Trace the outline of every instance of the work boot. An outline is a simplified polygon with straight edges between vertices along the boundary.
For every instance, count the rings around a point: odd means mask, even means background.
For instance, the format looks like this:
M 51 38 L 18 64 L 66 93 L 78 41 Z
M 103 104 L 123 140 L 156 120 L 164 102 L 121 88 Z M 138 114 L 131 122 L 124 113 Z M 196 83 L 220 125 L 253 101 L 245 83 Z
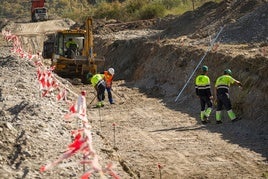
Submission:
M 115 104 L 113 100 L 114 99 L 109 99 L 110 104 Z
M 207 121 L 206 120 L 202 120 L 201 123 L 203 124 L 207 124 Z
M 99 101 L 96 105 L 97 108 L 99 108 L 103 106 L 104 105 L 100 102 Z
M 240 117 L 236 117 L 236 118 L 230 121 L 235 122 L 241 120 L 241 118 Z
M 220 120 L 215 122 L 217 123 L 215 124 L 222 124 L 222 121 Z
M 210 120 L 209 119 L 205 114 L 204 119 L 207 123 L 210 123 Z

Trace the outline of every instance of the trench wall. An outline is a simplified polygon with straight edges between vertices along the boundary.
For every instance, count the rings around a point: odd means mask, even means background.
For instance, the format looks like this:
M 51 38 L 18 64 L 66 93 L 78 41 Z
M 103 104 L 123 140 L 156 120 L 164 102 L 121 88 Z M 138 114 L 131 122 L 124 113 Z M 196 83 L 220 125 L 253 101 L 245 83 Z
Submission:
M 163 45 L 163 43 L 149 42 L 145 39 L 133 40 L 118 40 L 110 43 L 97 39 L 99 45 L 95 48 L 98 54 L 105 56 L 105 67 L 113 66 L 116 70 L 116 80 L 125 80 L 134 83 L 134 85 L 142 89 L 150 94 L 160 98 L 166 99 L 167 102 L 172 102 L 183 87 L 199 62 L 205 53 L 205 50 L 197 49 L 193 47 L 185 47 L 174 44 Z M 257 56 L 253 58 L 247 58 L 243 55 L 239 55 L 235 57 L 230 56 L 216 51 L 217 52 L 209 52 L 201 65 L 205 64 L 209 66 L 209 74 L 211 81 L 213 87 L 217 77 L 223 74 L 224 69 L 229 68 L 232 70 L 234 78 L 242 82 L 244 89 L 240 89 L 236 86 L 231 87 L 231 96 L 234 109 L 244 118 L 252 120 L 260 120 L 265 121 L 268 116 L 268 103 L 268 85 L 267 81 L 268 75 L 268 62 L 267 58 L 261 56 Z M 198 109 L 200 104 L 196 104 L 194 86 L 194 78 L 201 71 L 197 70 L 193 77 L 188 84 L 181 96 L 183 104 L 178 104 L 184 107 L 189 105 L 193 109 Z

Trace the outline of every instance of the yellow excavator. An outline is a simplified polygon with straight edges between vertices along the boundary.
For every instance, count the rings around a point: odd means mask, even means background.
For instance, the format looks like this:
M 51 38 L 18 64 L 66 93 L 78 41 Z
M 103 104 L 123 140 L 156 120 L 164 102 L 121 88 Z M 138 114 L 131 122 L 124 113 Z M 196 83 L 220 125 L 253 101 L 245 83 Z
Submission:
M 88 73 L 95 74 L 103 67 L 104 60 L 100 59 L 96 60 L 95 58 L 96 54 L 93 53 L 93 21 L 91 17 L 87 17 L 85 24 L 85 29 L 75 28 L 77 29 L 61 30 L 56 32 L 56 34 L 52 35 L 48 40 L 44 42 L 43 57 L 46 58 L 51 58 L 51 65 L 55 67 L 54 72 L 63 77 L 72 78 L 81 78 L 84 82 Z

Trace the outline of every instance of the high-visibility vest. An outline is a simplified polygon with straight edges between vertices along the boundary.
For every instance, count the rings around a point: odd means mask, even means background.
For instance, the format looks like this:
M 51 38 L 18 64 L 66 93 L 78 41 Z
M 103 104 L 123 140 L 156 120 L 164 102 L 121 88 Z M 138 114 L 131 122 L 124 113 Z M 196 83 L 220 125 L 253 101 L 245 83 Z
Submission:
M 210 85 L 210 80 L 208 76 L 204 74 L 200 74 L 202 75 L 198 75 L 195 80 L 195 82 L 196 94 L 198 95 L 207 96 L 205 95 L 211 96 Z
M 229 91 L 229 89 L 230 85 L 234 83 L 235 81 L 236 80 L 229 75 L 223 75 L 219 77 L 218 77 L 216 81 L 215 86 L 217 88 L 217 92 L 228 93 Z
M 72 41 L 68 41 L 67 43 L 66 41 L 66 47 L 69 48 L 71 44 L 76 45 L 77 48 L 77 46 L 76 42 Z
M 103 74 L 95 74 L 91 79 L 91 84 L 95 87 L 98 83 L 99 82 L 102 80 L 103 80 L 104 76 Z
M 113 78 L 113 74 L 112 76 L 108 71 L 104 71 L 104 77 L 106 84 L 107 87 L 111 87 Z

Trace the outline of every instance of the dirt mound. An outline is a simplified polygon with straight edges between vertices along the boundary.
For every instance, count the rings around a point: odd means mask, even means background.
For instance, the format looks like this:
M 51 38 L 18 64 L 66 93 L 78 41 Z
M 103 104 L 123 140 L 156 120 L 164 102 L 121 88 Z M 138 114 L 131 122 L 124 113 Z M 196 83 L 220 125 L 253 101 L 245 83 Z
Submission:
M 1 159 L 0 178 L 18 178 L 30 174 L 32 178 L 38 177 L 38 173 L 34 173 L 30 170 L 39 170 L 38 168 L 40 157 L 47 155 L 46 146 L 49 146 L 50 141 L 56 140 L 57 136 L 66 136 L 66 138 L 62 140 L 63 144 L 68 141 L 68 137 L 68 133 L 63 126 L 59 126 L 58 122 L 53 120 L 53 118 L 61 118 L 61 112 L 52 112 L 56 108 L 63 108 L 64 105 L 52 101 L 47 98 L 40 100 L 38 92 L 38 87 L 33 79 L 36 78 L 35 67 L 29 63 L 24 61 L 20 61 L 8 54 L 8 50 L 4 48 L 1 48 L 1 71 L 0 75 L 1 91 L 1 109 L 0 113 L 1 117 L 0 131 L 1 144 Z M 50 124 L 63 129 L 58 133 L 49 129 Z M 61 150 L 57 144 L 51 152 Z M 15 172 L 10 172 L 11 168 L 19 171 Z
M 115 32 L 126 30 L 134 30 L 150 28 L 156 24 L 157 23 L 157 19 L 147 20 L 143 20 L 128 22 L 122 22 L 115 20 L 111 20 L 107 21 L 104 19 L 96 19 L 94 23 L 94 34 L 103 35 L 110 33 Z
M 238 19 L 233 23 L 227 26 L 222 35 L 221 42 L 228 43 L 245 43 L 264 42 L 268 42 L 268 3 L 267 3 L 262 6 Z
M 221 36 L 222 37 L 222 42 L 235 42 L 239 43 L 252 42 L 259 42 L 266 41 L 268 28 L 267 27 L 268 16 L 267 9 L 267 5 L 266 1 L 260 0 L 249 1 L 239 0 L 237 1 L 224 1 L 218 4 L 213 2 L 209 2 L 194 11 L 190 11 L 175 19 L 170 24 L 167 29 L 163 31 L 162 36 L 174 37 L 186 35 L 192 38 L 205 38 L 209 36 L 218 32 L 220 28 L 224 26 L 224 30 Z
M 267 25 L 268 20 L 267 1 L 265 0 L 245 0 L 231 1 L 225 0 L 220 3 L 210 2 L 206 3 L 194 11 L 187 12 L 180 16 L 168 16 L 164 18 L 126 22 L 121 22 L 114 20 L 107 21 L 104 19 L 94 22 L 94 34 L 104 35 L 110 33 L 126 30 L 151 29 L 164 30 L 157 38 L 175 38 L 186 35 L 187 36 L 194 39 L 199 39 L 206 38 L 218 32 L 221 27 L 225 27 L 220 37 L 220 41 L 224 43 L 239 43 L 262 42 L 267 41 L 267 34 L 268 30 Z
M 22 32 L 24 36 L 25 35 L 30 34 L 28 35 L 35 34 L 39 34 L 41 35 L 47 33 L 52 33 L 58 30 L 67 29 L 75 23 L 75 22 L 69 19 L 58 19 L 60 20 L 55 20 L 47 21 L 32 23 L 26 23 L 16 22 L 12 21 L 6 25 L 4 30 L 12 30 L 12 33 L 18 35 L 20 35 Z

